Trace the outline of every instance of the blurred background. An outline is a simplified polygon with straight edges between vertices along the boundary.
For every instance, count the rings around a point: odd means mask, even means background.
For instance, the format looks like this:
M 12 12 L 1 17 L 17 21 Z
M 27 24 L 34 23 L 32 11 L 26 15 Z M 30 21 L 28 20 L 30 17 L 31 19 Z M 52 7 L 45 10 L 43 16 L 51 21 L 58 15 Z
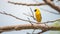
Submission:
M 60 15 L 55 14 L 48 12 L 49 11 L 57 13 L 59 13 L 57 11 L 53 9 L 49 6 L 48 5 L 38 6 L 29 6 L 17 5 L 12 4 L 8 3 L 8 1 L 17 2 L 22 2 L 26 3 L 24 2 L 29 3 L 37 3 L 35 1 L 31 0 L 0 0 L 0 10 L 1 12 L 5 11 L 6 13 L 11 14 L 20 18 L 28 20 L 27 17 L 31 19 L 29 20 L 35 21 L 30 17 L 26 16 L 22 13 L 25 13 L 29 15 L 31 15 L 31 12 L 30 7 L 34 13 L 34 9 L 37 8 L 39 8 L 41 12 L 42 18 L 42 22 L 50 21 L 51 20 L 55 20 L 60 18 Z M 0 14 L 0 26 L 4 26 L 13 25 L 22 24 L 26 24 L 30 22 L 27 22 L 19 20 L 7 15 Z M 26 30 L 14 31 L 3 32 L 2 34 L 26 34 L 27 32 L 32 33 L 33 29 L 31 29 L 27 30 L 29 29 Z M 42 34 L 60 34 L 59 31 L 48 31 L 44 33 Z M 56 3 L 57 0 L 55 0 L 54 3 L 59 6 L 60 6 L 60 2 L 58 2 Z M 36 33 L 40 32 L 41 31 L 37 29 L 35 32 Z M 41 0 L 36 0 L 39 2 L 44 2 Z M 47 9 L 48 11 L 46 11 Z M 46 10 L 43 10 L 44 9 Z M 51 23 L 51 25 L 52 25 L 52 24 Z

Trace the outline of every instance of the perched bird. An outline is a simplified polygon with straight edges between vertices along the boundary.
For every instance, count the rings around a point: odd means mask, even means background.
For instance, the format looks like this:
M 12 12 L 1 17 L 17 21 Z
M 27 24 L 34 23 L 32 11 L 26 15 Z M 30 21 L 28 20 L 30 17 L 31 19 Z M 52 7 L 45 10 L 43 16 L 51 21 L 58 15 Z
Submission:
M 34 10 L 35 13 L 36 20 L 39 24 L 41 22 L 42 18 L 40 10 L 37 8 Z

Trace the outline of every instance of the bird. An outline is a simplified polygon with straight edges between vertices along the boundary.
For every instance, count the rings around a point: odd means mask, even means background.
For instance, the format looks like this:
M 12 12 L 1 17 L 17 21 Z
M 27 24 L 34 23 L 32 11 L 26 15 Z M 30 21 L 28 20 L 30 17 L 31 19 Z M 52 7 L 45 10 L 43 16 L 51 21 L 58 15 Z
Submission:
M 37 23 L 40 23 L 42 20 L 42 18 L 40 10 L 37 8 L 34 10 Z

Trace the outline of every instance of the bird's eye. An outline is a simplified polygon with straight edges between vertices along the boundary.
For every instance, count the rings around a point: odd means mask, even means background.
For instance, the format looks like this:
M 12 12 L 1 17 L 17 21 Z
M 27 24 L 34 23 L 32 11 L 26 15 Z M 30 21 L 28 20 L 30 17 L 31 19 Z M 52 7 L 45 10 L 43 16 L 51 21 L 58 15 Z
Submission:
M 34 11 L 36 12 L 38 10 L 35 9 Z

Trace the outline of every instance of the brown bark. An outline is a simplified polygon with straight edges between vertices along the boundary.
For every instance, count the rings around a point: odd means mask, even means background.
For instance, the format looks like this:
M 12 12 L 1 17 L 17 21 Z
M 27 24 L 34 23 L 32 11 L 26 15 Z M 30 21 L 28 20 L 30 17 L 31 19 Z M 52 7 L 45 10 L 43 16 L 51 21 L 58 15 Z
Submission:
M 50 7 L 54 9 L 60 13 L 60 7 L 58 5 L 57 7 L 54 3 L 53 4 L 51 0 L 44 0 L 44 2 L 50 6 Z
M 34 3 L 36 4 L 32 3 L 28 4 L 27 3 L 23 3 L 19 2 L 20 3 L 16 2 L 13 2 L 9 1 L 7 2 L 13 4 L 18 5 L 22 5 L 31 6 L 35 6 L 46 5 L 46 3 Z
M 33 24 L 33 26 L 31 24 L 19 24 L 19 25 L 11 25 L 11 26 L 0 26 L 0 32 L 4 32 L 4 31 L 12 31 L 12 30 L 24 30 L 24 29 L 48 29 L 48 30 L 60 30 L 60 27 L 55 27 L 55 26 L 48 26 L 48 27 L 45 25 L 44 24 Z M 34 26 L 34 27 L 33 27 Z
M 48 5 L 52 8 L 59 12 L 60 14 L 60 6 L 58 6 L 51 2 L 53 1 L 49 0 L 44 0 L 44 3 L 38 3 L 32 4 L 34 3 L 29 4 L 25 3 L 20 3 L 8 1 L 8 3 L 15 4 L 16 5 L 20 5 L 31 6 L 37 6 Z

